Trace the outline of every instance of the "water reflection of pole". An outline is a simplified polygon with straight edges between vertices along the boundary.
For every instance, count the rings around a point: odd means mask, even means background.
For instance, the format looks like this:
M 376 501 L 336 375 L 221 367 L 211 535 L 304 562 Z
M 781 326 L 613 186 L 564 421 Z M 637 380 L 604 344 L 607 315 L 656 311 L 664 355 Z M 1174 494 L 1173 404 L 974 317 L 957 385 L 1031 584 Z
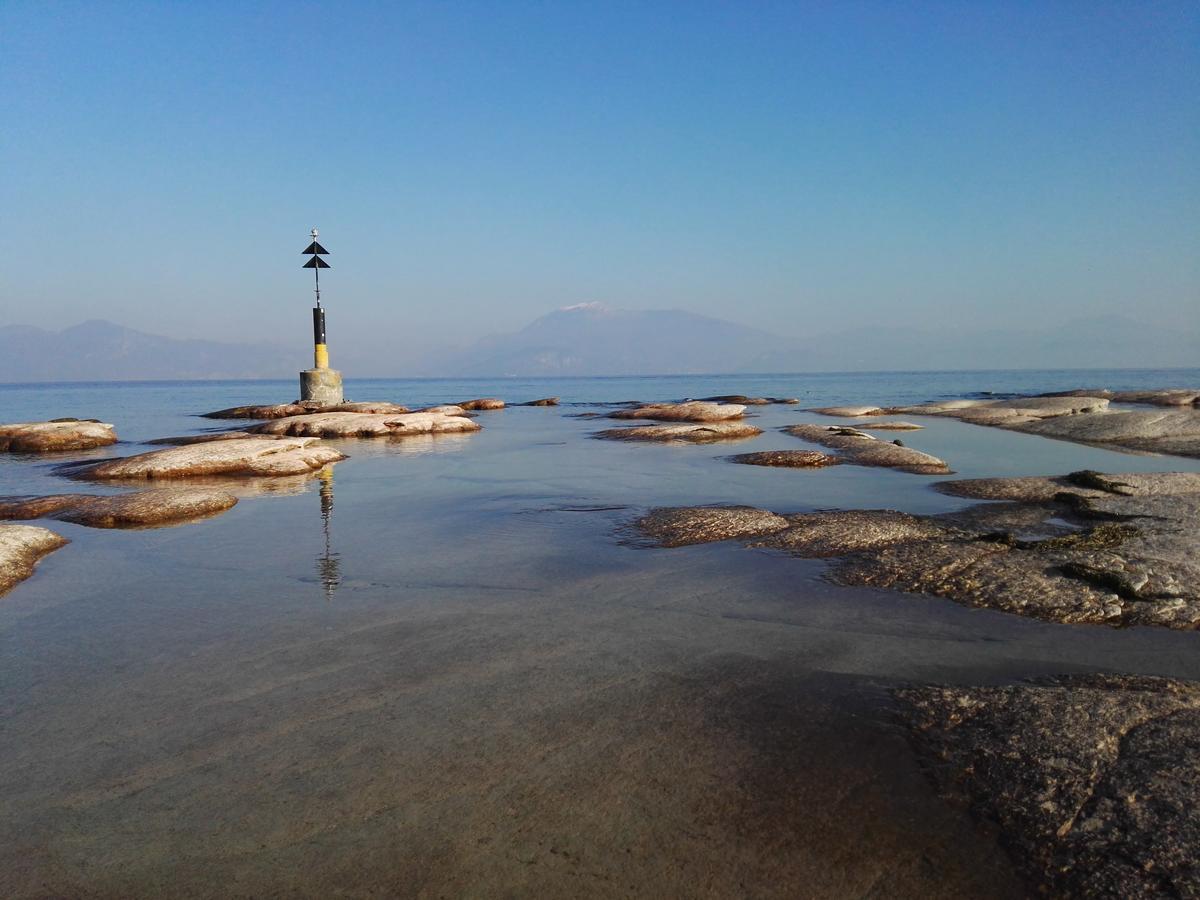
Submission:
M 325 592 L 327 601 L 331 601 L 341 579 L 340 572 L 340 561 L 337 553 L 331 551 L 331 522 L 333 507 L 333 473 L 331 468 L 327 467 L 317 475 L 321 483 L 319 490 L 325 544 L 323 555 L 317 558 L 317 571 Z

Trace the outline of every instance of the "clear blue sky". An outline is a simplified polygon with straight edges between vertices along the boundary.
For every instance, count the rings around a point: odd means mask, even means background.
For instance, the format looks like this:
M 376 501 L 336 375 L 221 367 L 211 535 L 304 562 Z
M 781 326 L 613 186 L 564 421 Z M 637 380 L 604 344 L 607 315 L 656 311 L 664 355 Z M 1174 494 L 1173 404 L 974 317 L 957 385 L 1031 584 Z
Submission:
M 1199 3 L 648 3 L 60 3 L 7 1 L 0 6 L 0 224 L 5 247 L 0 321 L 59 327 L 98 316 L 164 334 L 305 340 L 311 295 L 299 254 L 314 223 L 334 255 L 326 284 L 332 335 L 440 342 L 516 328 L 553 307 L 594 299 L 627 308 L 684 308 L 798 335 L 875 323 L 940 323 L 955 329 L 1125 311 L 1165 325 L 1194 319 L 1200 306 L 1200 7 Z

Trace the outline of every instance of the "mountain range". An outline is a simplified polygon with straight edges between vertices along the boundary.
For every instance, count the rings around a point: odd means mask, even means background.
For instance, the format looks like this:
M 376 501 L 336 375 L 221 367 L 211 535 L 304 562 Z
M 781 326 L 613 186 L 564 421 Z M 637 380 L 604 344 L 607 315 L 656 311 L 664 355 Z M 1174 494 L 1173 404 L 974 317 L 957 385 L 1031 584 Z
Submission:
M 409 347 L 398 357 L 391 341 L 370 347 L 337 346 L 336 365 L 349 377 L 453 376 L 510 377 L 832 371 L 877 371 L 1048 368 L 1163 368 L 1196 366 L 1200 361 L 1200 330 L 1157 329 L 1123 316 L 1100 316 L 1070 321 L 1056 328 L 981 329 L 969 332 L 876 325 L 832 334 L 793 337 L 680 310 L 620 310 L 595 302 L 555 309 L 514 333 L 485 337 L 464 348 L 431 347 L 418 356 Z M 309 348 L 266 343 L 233 343 L 157 336 L 99 319 L 54 332 L 18 325 L 0 327 L 0 382 L 253 378 L 291 378 L 307 361 Z

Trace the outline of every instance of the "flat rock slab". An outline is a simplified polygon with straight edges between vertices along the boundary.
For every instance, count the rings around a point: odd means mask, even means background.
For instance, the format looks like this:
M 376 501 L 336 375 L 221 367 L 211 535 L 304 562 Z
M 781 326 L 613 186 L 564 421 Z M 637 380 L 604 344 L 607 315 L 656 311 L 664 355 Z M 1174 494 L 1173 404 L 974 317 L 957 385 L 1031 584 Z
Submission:
M 895 420 L 887 420 L 885 421 L 871 421 L 855 423 L 857 429 L 870 431 L 881 430 L 890 430 L 901 431 L 920 430 L 926 426 L 905 421 Z
M 259 435 L 243 430 L 236 431 L 216 432 L 194 435 L 176 436 L 152 439 L 144 443 L 151 445 L 183 446 L 218 441 L 248 439 L 275 439 L 275 435 Z
M 944 796 L 965 801 L 977 816 L 999 827 L 1000 838 L 1036 894 L 1045 896 L 1135 898 L 1200 896 L 1200 803 L 1200 684 L 1169 679 L 1120 675 L 1070 676 L 1007 687 L 919 687 L 897 691 L 903 716 L 929 774 Z
M 747 406 L 756 405 L 766 405 L 777 404 L 794 405 L 799 403 L 798 398 L 756 397 L 751 397 L 744 395 L 721 395 L 699 399 L 708 402 L 739 404 Z
M 504 409 L 506 405 L 504 401 L 496 398 L 481 398 L 453 404 L 466 411 L 484 411 Z
M 1065 397 L 1088 396 L 1103 397 L 1117 403 L 1142 404 L 1161 406 L 1200 406 L 1200 389 L 1157 389 L 1151 390 L 1113 391 L 1105 389 L 1076 389 L 1067 391 L 1046 393 L 1037 396 L 1048 397 Z
M 150 452 L 74 468 L 68 473 L 73 477 L 96 480 L 178 478 L 205 476 L 280 476 L 306 474 L 318 470 L 328 464 L 346 458 L 344 454 L 314 438 L 306 437 L 271 441 L 256 438 L 211 442 Z
M 320 413 L 275 420 L 250 430 L 259 435 L 286 435 L 304 437 L 403 437 L 411 435 L 472 432 L 480 430 L 481 425 L 462 415 L 449 415 L 439 412 L 418 412 L 396 415 L 380 415 L 353 413 Z
M 729 461 L 741 464 L 772 467 L 797 468 L 818 468 L 839 464 L 839 459 L 817 451 L 787 450 L 775 450 L 733 455 L 729 457 Z
M 1118 446 L 1125 449 L 1139 450 L 1200 458 L 1200 410 L 1188 408 L 1164 410 L 1122 410 L 1021 423 L 1018 431 L 1082 443 Z
M 0 524 L 0 595 L 4 594 L 14 586 L 32 575 L 36 564 L 41 558 L 68 543 L 66 539 L 45 528 L 21 525 Z
M 329 405 L 311 401 L 301 401 L 293 403 L 234 407 L 204 414 L 206 418 L 269 420 L 309 414 L 316 412 L 338 412 L 372 414 L 401 414 L 410 411 L 407 407 L 387 401 L 358 401 Z
M 801 439 L 837 450 L 842 461 L 851 464 L 892 468 L 916 474 L 947 474 L 951 471 L 943 460 L 917 450 L 881 440 L 856 429 L 804 424 L 785 427 L 785 432 Z
M 661 421 L 686 422 L 718 422 L 741 418 L 745 412 L 745 406 L 740 404 L 713 403 L 702 401 L 691 401 L 682 403 L 666 404 L 649 404 L 630 409 L 619 410 L 610 414 L 610 418 L 623 419 L 649 419 Z
M 837 406 L 817 408 L 812 408 L 806 411 L 822 415 L 841 417 L 861 417 L 879 415 L 884 412 L 879 406 L 862 405 L 852 406 Z
M 1109 475 L 1085 471 L 1056 479 L 988 479 L 947 484 L 968 486 L 952 492 L 1009 500 L 936 516 L 916 516 L 893 510 L 828 511 L 785 516 L 782 528 L 772 511 L 741 508 L 733 522 L 772 523 L 748 545 L 777 548 L 802 557 L 838 557 L 830 575 L 836 582 L 945 597 L 964 605 L 989 608 L 1055 622 L 1124 625 L 1156 625 L 1187 630 L 1200 628 L 1200 560 L 1195 551 L 1200 515 L 1200 476 L 1192 473 Z M 679 521 L 691 544 L 705 540 L 704 530 L 691 524 L 714 515 L 708 508 L 658 510 L 636 523 L 650 539 L 678 545 L 670 526 Z M 743 536 L 730 525 L 714 530 L 713 541 Z
M 113 425 L 96 421 L 67 419 L 44 422 L 0 424 L 0 452 L 33 453 L 84 450 L 116 444 L 117 438 Z
M 772 512 L 751 507 L 685 507 L 656 509 L 633 523 L 640 532 L 663 547 L 676 547 L 762 535 L 787 528 L 789 524 L 787 519 Z
M 99 528 L 143 528 L 174 524 L 207 518 L 225 511 L 238 503 L 235 496 L 221 491 L 185 488 L 165 488 L 111 496 L 68 494 L 33 497 L 0 497 L 0 519 L 25 519 L 48 518 Z
M 761 434 L 762 430 L 743 422 L 713 422 L 704 424 L 681 424 L 637 426 L 605 430 L 594 434 L 594 437 L 613 440 L 704 443 L 751 438 Z
M 438 405 L 419 409 L 414 411 L 416 413 L 422 413 L 437 414 L 447 416 L 465 417 L 468 415 L 466 410 L 459 406 L 455 405 Z

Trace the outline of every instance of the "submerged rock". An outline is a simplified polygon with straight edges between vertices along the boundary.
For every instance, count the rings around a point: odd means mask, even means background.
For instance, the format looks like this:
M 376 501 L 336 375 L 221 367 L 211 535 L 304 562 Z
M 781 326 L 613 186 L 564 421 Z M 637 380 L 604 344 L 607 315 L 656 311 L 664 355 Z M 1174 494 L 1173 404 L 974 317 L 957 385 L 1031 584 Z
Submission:
M 839 459 L 817 451 L 785 450 L 775 450 L 740 454 L 728 457 L 730 461 L 741 464 L 775 467 L 798 468 L 816 468 L 839 464 Z
M 1169 679 L 1126 675 L 1067 676 L 1005 687 L 918 687 L 895 692 L 929 774 L 944 794 L 965 799 L 975 814 L 999 827 L 1001 840 L 1038 894 L 1066 897 L 1200 897 L 1200 866 L 1195 852 L 1200 839 L 1200 684 Z
M 107 528 L 136 528 L 172 524 L 209 517 L 229 509 L 237 503 L 236 497 L 222 491 L 188 488 L 164 488 L 110 496 L 70 494 L 35 497 L 0 497 L 0 519 L 24 519 L 51 518 L 92 527 Z
M 482 398 L 467 401 L 456 404 L 461 409 L 467 411 L 478 411 L 497 410 L 505 408 L 505 401 L 495 398 Z
M 251 438 L 247 439 L 210 442 L 149 452 L 82 466 L 74 466 L 64 471 L 74 477 L 96 480 L 176 478 L 202 476 L 278 476 L 304 474 L 315 471 L 330 463 L 346 458 L 344 454 L 314 438 L 291 438 L 273 441 Z
M 786 427 L 785 432 L 807 441 L 838 450 L 840 459 L 844 462 L 858 465 L 894 468 L 916 474 L 947 474 L 951 471 L 943 460 L 917 450 L 881 440 L 856 429 L 804 424 Z
M 656 509 L 636 521 L 634 527 L 663 547 L 677 547 L 760 535 L 787 528 L 789 524 L 787 519 L 771 512 L 751 507 L 734 506 L 730 507 L 689 507 Z
M 558 397 L 549 397 L 530 401 L 519 404 L 520 406 L 545 407 L 558 406 L 560 401 Z
M 950 529 L 930 520 L 892 510 L 849 510 L 845 511 L 825 511 L 788 517 L 788 527 L 752 544 L 752 546 L 768 546 L 791 551 L 806 557 L 831 557 L 893 544 L 902 541 L 941 538 L 951 533 Z
M 604 439 L 632 441 L 655 441 L 664 442 L 679 441 L 699 443 L 750 438 L 761 434 L 762 430 L 743 422 L 721 421 L 704 424 L 681 424 L 636 426 L 613 429 L 597 432 L 592 436 Z
M 113 425 L 92 420 L 58 419 L 53 421 L 43 422 L 0 424 L 0 452 L 32 453 L 83 450 L 106 446 L 116 443 L 117 437 Z
M 650 419 L 662 421 L 695 422 L 718 422 L 741 418 L 745 412 L 745 406 L 738 404 L 726 404 L 701 401 L 688 401 L 688 402 L 669 404 L 649 404 L 630 409 L 619 410 L 609 414 L 609 418 L 624 419 Z
M 799 403 L 798 398 L 760 397 L 751 397 L 735 394 L 733 395 L 723 395 L 701 398 L 702 401 L 711 402 L 739 404 L 747 406 L 756 405 L 766 405 L 775 404 L 794 405 Z
M 284 435 L 318 437 L 403 437 L 408 435 L 470 432 L 480 430 L 481 425 L 462 415 L 451 415 L 440 412 L 428 411 L 394 415 L 379 415 L 355 413 L 319 413 L 276 420 L 250 429 L 257 435 Z
M 0 524 L 0 595 L 6 593 L 14 586 L 32 575 L 36 564 L 41 558 L 68 543 L 66 539 L 45 528 L 21 525 Z

